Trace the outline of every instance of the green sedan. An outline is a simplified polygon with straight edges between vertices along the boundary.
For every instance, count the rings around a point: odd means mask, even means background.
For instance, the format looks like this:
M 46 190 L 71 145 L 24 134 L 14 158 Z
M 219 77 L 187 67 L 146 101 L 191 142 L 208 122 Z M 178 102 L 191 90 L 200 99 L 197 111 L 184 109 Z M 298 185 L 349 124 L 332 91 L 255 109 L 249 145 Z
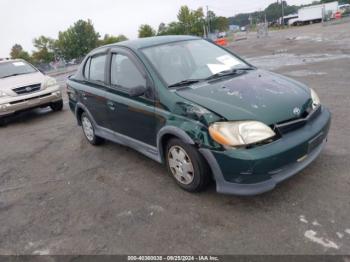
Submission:
M 298 173 L 316 159 L 325 145 L 330 125 L 331 115 L 327 108 L 321 104 L 316 92 L 303 84 L 283 76 L 254 67 L 230 51 L 201 38 L 189 36 L 163 36 L 127 41 L 97 48 L 87 55 L 76 74 L 70 77 L 67 82 L 67 90 L 70 107 L 83 131 L 87 141 L 94 145 L 101 144 L 105 139 L 128 146 L 156 161 L 165 165 L 176 183 L 183 189 L 192 192 L 203 190 L 210 181 L 215 180 L 217 192 L 238 195 L 256 195 L 273 189 L 279 183 Z

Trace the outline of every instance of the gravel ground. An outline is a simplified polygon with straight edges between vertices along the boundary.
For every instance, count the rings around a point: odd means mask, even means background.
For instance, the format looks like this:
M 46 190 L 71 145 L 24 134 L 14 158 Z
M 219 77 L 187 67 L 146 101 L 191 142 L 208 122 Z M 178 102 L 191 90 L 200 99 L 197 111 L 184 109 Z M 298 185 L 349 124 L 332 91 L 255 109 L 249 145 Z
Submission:
M 34 110 L 11 119 L 7 127 L 0 129 L 0 143 L 1 147 L 0 164 L 0 254 L 191 254 L 350 254 L 350 125 L 349 116 L 350 94 L 350 23 L 322 27 L 320 24 L 280 31 L 271 32 L 269 38 L 257 40 L 254 33 L 248 34 L 248 39 L 233 43 L 230 48 L 258 66 L 290 76 L 307 84 L 318 92 L 323 103 L 329 107 L 334 115 L 328 143 L 324 151 L 314 163 L 297 176 L 283 183 L 273 191 L 259 196 L 247 198 L 218 195 L 213 185 L 201 194 L 189 194 L 178 188 L 167 174 L 165 168 L 131 149 L 109 142 L 99 148 L 88 145 L 66 104 L 64 111 L 57 113 L 46 110 Z M 63 87 L 65 76 L 57 76 Z

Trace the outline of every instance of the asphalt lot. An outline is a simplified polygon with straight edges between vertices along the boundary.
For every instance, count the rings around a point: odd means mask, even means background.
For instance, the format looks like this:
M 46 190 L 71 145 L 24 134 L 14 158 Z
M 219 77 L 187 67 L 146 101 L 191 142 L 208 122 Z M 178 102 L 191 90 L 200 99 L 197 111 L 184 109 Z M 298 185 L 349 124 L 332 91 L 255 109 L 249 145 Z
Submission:
M 350 116 L 350 29 L 350 23 L 322 27 L 320 24 L 270 33 L 270 37 L 257 40 L 254 33 L 248 35 L 248 40 L 233 42 L 232 49 L 258 66 L 290 76 L 307 84 L 318 92 L 322 102 L 329 107 L 333 115 L 332 125 L 325 150 L 313 164 L 298 175 L 282 184 L 273 191 L 259 196 L 248 198 L 220 195 L 215 192 L 214 185 L 200 195 L 187 193 L 178 188 L 167 174 L 165 168 L 131 149 L 109 142 L 100 147 L 89 146 L 66 104 L 64 111 L 57 113 L 46 110 L 35 110 L 11 119 L 7 127 L 0 129 L 0 254 L 194 254 L 350 254 Z M 58 80 L 63 84 L 65 76 L 59 76 Z

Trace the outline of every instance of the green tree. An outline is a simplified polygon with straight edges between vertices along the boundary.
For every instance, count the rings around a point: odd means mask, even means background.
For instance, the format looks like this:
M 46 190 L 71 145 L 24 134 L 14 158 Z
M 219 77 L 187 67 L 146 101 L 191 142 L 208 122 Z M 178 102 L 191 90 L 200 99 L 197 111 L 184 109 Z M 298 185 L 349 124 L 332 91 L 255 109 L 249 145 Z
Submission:
M 192 35 L 203 36 L 203 27 L 205 23 L 203 9 L 201 8 L 196 9 L 198 10 L 192 10 L 191 13 L 192 22 L 191 27 L 190 34 Z
M 242 13 L 229 18 L 229 24 L 241 26 L 245 26 L 249 24 L 250 23 L 249 19 L 250 15 L 249 13 Z
M 217 31 L 222 32 L 227 31 L 229 28 L 229 22 L 228 18 L 220 16 L 219 17 L 215 17 L 211 23 L 213 32 L 214 31 L 217 30 Z
M 203 35 L 204 16 L 203 9 L 201 8 L 196 9 L 198 10 L 191 10 L 186 6 L 181 6 L 177 16 L 181 30 L 184 34 L 198 35 L 199 36 Z
M 279 1 L 279 3 L 273 3 L 268 6 L 265 10 L 266 16 L 268 21 L 273 22 L 271 21 L 275 21 L 281 17 L 282 17 L 282 5 Z M 283 1 L 284 13 L 284 15 L 287 15 L 298 12 L 297 11 L 297 7 L 293 6 L 289 6 L 286 1 Z
M 181 35 L 185 34 L 182 25 L 178 22 L 172 22 L 168 24 L 159 35 Z
M 60 52 L 64 59 L 69 60 L 76 58 L 80 58 L 84 57 L 87 53 L 98 46 L 99 42 L 99 33 L 96 32 L 92 23 L 91 20 L 83 21 L 85 20 L 78 20 L 74 25 L 70 27 L 65 31 L 59 32 L 59 36 L 57 42 L 57 46 Z
M 10 55 L 12 59 L 21 59 L 25 60 L 29 62 L 32 60 L 28 52 L 24 51 L 22 46 L 18 44 L 15 44 L 11 49 Z
M 192 24 L 192 17 L 190 9 L 189 10 L 188 6 L 181 6 L 177 16 L 178 20 L 180 24 L 183 29 L 183 31 L 185 34 L 189 34 L 190 33 L 190 29 Z
M 139 27 L 138 34 L 139 38 L 151 37 L 156 35 L 156 33 L 154 29 L 149 25 L 148 24 L 144 24 Z
M 41 37 L 36 38 L 32 41 L 34 46 L 37 50 L 33 52 L 32 56 L 34 61 L 38 63 L 49 63 L 55 60 L 55 40 L 51 38 L 43 36 L 39 36 Z
M 121 34 L 117 36 L 116 36 L 105 34 L 104 38 L 100 40 L 99 41 L 99 45 L 106 45 L 115 43 L 128 40 L 129 39 L 125 36 Z

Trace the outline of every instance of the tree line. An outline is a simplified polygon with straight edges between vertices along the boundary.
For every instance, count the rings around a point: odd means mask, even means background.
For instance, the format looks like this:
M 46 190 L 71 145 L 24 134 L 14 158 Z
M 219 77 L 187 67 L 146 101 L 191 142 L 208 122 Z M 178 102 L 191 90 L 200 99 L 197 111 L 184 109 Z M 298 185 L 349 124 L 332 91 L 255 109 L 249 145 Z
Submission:
M 63 59 L 67 61 L 74 59 L 78 59 L 82 58 L 93 49 L 99 46 L 105 45 L 127 40 L 127 38 L 123 34 L 116 36 L 106 34 L 102 39 L 100 35 L 95 29 L 91 20 L 83 21 L 85 20 L 79 20 L 67 29 L 68 30 L 58 32 L 57 40 L 46 36 L 39 36 L 33 40 L 33 45 L 35 49 L 31 54 L 23 49 L 23 47 L 19 44 L 15 44 L 12 48 L 10 53 L 11 59 L 23 59 L 35 64 L 49 63 L 58 60 Z
M 35 49 L 31 54 L 23 49 L 20 44 L 16 44 L 12 47 L 10 55 L 13 59 L 19 58 L 24 59 L 35 64 L 44 64 L 63 59 L 67 61 L 74 59 L 80 59 L 93 49 L 99 46 L 105 45 L 127 40 L 127 37 L 121 34 L 116 36 L 106 34 L 102 37 L 95 29 L 91 20 L 79 20 L 67 29 L 58 33 L 57 40 L 46 36 L 39 36 L 32 41 Z M 251 13 L 238 14 L 232 17 L 217 16 L 213 11 L 209 11 L 205 14 L 202 8 L 192 10 L 187 6 L 181 6 L 177 14 L 177 20 L 166 24 L 161 22 L 156 30 L 146 23 L 139 26 L 138 33 L 139 38 L 155 36 L 170 35 L 190 35 L 203 36 L 210 33 L 227 31 L 230 24 L 245 26 L 252 23 L 256 23 L 265 21 L 272 22 L 281 17 L 282 2 L 278 1 L 269 5 L 265 10 Z M 296 13 L 298 9 L 303 6 L 288 5 L 286 1 L 283 1 L 284 13 L 286 15 Z M 334 0 L 322 0 L 311 3 L 316 4 L 328 2 L 332 2 Z M 340 0 L 339 4 L 350 3 L 350 0 Z
M 210 11 L 205 15 L 202 7 L 195 10 L 190 10 L 186 5 L 180 7 L 177 16 L 177 20 L 166 24 L 162 22 L 158 27 L 157 31 L 148 24 L 144 24 L 139 27 L 138 34 L 139 38 L 145 37 L 167 35 L 192 35 L 201 36 L 205 35 L 209 33 L 227 31 L 229 28 L 229 22 L 228 18 L 222 16 L 218 16 L 212 11 Z

